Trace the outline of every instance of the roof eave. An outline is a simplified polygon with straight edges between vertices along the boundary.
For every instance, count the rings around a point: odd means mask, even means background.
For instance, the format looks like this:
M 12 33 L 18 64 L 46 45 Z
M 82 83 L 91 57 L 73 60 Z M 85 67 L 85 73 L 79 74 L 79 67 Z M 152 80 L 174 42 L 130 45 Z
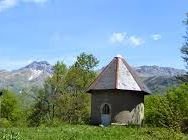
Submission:
M 141 91 L 131 90 L 117 89 L 91 89 L 85 92 L 87 93 L 91 93 L 91 94 L 97 91 L 127 91 L 136 92 L 146 95 L 151 95 L 151 93 L 147 91 Z

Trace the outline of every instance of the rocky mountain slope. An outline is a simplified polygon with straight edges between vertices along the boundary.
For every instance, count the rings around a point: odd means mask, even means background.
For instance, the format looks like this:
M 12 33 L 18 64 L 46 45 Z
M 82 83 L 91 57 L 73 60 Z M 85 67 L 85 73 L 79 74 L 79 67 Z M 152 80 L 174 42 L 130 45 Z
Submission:
M 23 90 L 21 89 L 26 89 L 31 87 L 33 86 L 37 86 L 41 87 L 43 85 L 44 81 L 47 77 L 51 76 L 53 72 L 53 66 L 48 63 L 49 62 L 43 61 L 37 62 L 35 61 L 30 64 L 24 67 L 17 70 L 12 71 L 0 70 L 0 88 L 9 88 L 17 92 L 21 92 Z M 175 76 L 184 74 L 185 70 L 178 69 L 166 67 L 152 66 L 142 66 L 138 67 L 134 67 L 134 68 L 139 76 L 149 88 L 152 92 L 165 90 L 168 86 L 169 87 L 173 85 L 177 85 L 177 81 L 175 77 Z
M 26 89 L 32 87 L 32 86 L 36 86 L 40 87 L 43 85 L 44 81 L 47 77 L 51 76 L 53 72 L 53 68 L 48 62 L 44 61 L 38 62 L 35 61 L 30 64 L 24 67 L 17 70 L 11 71 L 12 72 L 6 71 L 0 71 L 0 88 L 8 88 L 13 90 L 17 92 L 18 92 L 22 91 L 22 89 Z
M 178 69 L 167 67 L 151 66 L 139 66 L 141 67 L 136 67 L 134 68 L 141 77 L 145 77 L 160 76 L 164 76 L 171 77 L 184 74 L 187 71 L 179 69 Z
M 174 86 L 178 85 L 178 82 L 176 78 L 178 76 L 185 74 L 186 72 L 185 70 L 177 69 L 168 67 L 150 66 L 139 66 L 141 67 L 136 67 L 134 68 L 139 76 L 152 92 L 158 92 L 158 91 L 162 92 L 166 90 L 166 89 L 171 87 Z

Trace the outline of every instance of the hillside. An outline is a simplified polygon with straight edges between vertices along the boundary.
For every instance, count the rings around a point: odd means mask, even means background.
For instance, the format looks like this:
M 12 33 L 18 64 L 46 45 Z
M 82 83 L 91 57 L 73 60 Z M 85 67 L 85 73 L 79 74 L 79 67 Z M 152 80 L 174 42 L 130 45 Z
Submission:
M 9 88 L 17 92 L 21 92 L 24 89 L 28 89 L 32 87 L 32 86 L 36 86 L 41 87 L 43 84 L 46 78 L 52 75 L 53 71 L 53 66 L 48 63 L 49 62 L 43 61 L 37 62 L 35 61 L 30 64 L 24 67 L 17 70 L 12 71 L 0 70 L 0 88 Z M 177 81 L 175 77 L 175 76 L 184 74 L 186 70 L 177 69 L 168 67 L 150 66 L 141 66 L 139 67 L 134 67 L 134 68 L 139 76 L 144 82 L 152 92 L 158 91 L 162 91 L 169 87 L 173 85 L 177 85 Z
M 4 71 L 0 71 L 0 88 L 8 88 L 13 90 L 17 92 L 21 92 L 23 90 L 21 89 L 26 89 L 37 86 L 40 87 L 43 85 L 44 81 L 47 77 L 51 76 L 53 72 L 53 68 L 48 62 L 44 61 L 38 62 L 35 61 L 30 64 L 24 67 L 17 70 L 11 71 L 11 72 L 3 70 Z
M 156 92 L 160 91 L 162 92 L 169 88 L 173 86 L 177 86 L 178 84 L 178 80 L 177 82 L 176 76 L 179 76 L 185 74 L 186 72 L 185 70 L 177 69 L 168 67 L 150 66 L 141 66 L 139 67 L 135 67 L 135 69 L 137 73 L 140 77 L 141 79 L 147 86 L 152 92 Z

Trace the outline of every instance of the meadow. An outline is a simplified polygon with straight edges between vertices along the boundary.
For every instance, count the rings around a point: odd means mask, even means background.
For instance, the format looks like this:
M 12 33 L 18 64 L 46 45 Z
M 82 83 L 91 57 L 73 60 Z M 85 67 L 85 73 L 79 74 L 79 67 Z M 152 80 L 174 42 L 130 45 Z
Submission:
M 173 130 L 162 128 L 145 128 L 131 127 L 119 126 L 101 127 L 97 126 L 81 125 L 70 125 L 66 124 L 61 127 L 51 127 L 25 128 L 14 128 L 0 129 L 0 139 L 3 140 L 101 140 L 99 139 L 106 140 L 137 140 L 156 140 L 160 139 L 171 140 L 175 139 L 176 140 L 184 139 L 184 140 L 188 139 L 184 134 L 178 133 L 173 131 Z

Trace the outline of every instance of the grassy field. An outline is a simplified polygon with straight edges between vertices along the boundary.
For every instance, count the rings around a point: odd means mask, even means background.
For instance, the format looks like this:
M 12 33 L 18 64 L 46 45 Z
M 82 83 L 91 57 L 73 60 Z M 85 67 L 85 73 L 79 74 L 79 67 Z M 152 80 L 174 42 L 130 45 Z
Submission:
M 63 125 L 62 127 L 52 128 L 41 127 L 39 128 L 16 128 L 0 129 L 0 139 L 3 140 L 78 140 L 101 140 L 99 139 L 106 140 L 155 140 L 159 139 L 161 140 L 166 139 L 170 140 L 177 139 L 188 139 L 188 137 L 186 137 L 182 134 L 178 134 L 170 130 L 169 130 L 162 128 L 128 128 L 121 126 L 113 126 L 105 128 L 97 127 L 98 126 L 78 125 Z

